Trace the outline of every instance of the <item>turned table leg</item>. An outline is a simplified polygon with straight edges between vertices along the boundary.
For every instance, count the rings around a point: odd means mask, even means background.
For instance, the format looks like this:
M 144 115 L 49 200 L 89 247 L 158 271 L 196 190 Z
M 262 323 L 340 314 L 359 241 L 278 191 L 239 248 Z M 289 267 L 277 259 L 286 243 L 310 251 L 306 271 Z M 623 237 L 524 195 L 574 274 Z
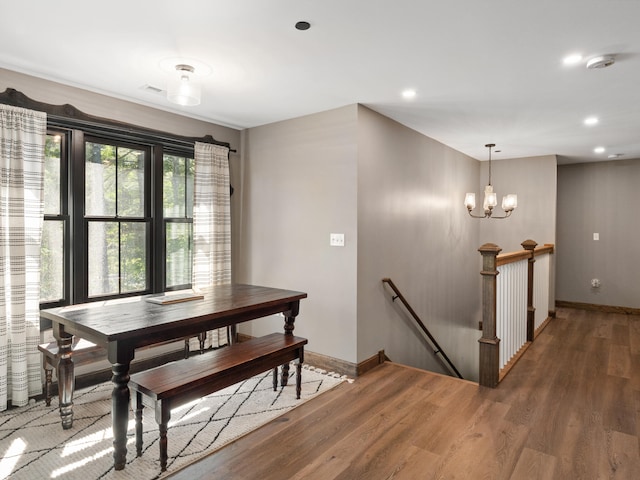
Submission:
M 124 364 L 116 363 L 112 365 L 112 380 L 113 384 L 112 399 L 112 419 L 114 440 L 113 441 L 114 450 L 113 454 L 115 470 L 121 470 L 125 468 L 127 450 L 126 445 L 127 441 L 126 437 L 129 415 L 129 408 L 130 392 L 128 387 L 129 375 L 129 363 Z

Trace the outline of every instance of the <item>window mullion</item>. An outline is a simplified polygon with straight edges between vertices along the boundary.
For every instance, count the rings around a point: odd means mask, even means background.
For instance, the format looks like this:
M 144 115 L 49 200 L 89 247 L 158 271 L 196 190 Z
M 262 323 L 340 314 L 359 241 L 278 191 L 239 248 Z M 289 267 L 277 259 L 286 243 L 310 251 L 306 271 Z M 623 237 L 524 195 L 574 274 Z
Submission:
M 72 304 L 84 302 L 88 300 L 88 254 L 87 241 L 88 223 L 85 217 L 84 201 L 85 197 L 85 145 L 84 132 L 75 129 L 72 133 L 71 157 L 70 162 L 74 164 L 70 171 L 70 202 L 72 223 L 71 224 L 71 243 L 70 247 L 72 256 L 71 280 L 72 286 L 70 299 Z

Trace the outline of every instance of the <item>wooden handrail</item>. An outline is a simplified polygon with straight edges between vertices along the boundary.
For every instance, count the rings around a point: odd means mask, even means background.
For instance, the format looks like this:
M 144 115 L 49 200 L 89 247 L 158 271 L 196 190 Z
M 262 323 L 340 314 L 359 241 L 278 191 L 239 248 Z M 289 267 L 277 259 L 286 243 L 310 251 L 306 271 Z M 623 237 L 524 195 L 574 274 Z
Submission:
M 517 251 L 501 254 L 496 257 L 496 265 L 499 266 L 511 263 L 514 263 L 523 260 L 531 258 L 531 253 L 526 250 Z M 544 246 L 535 248 L 534 252 L 534 256 L 538 256 L 546 253 L 550 253 L 550 254 L 554 252 L 554 244 L 545 244 Z
M 496 266 L 499 266 L 507 264 L 514 263 L 530 258 L 531 254 L 525 250 L 511 252 L 496 256 Z
M 382 282 L 388 284 L 395 294 L 392 298 L 392 302 L 399 298 L 421 329 L 429 339 L 434 347 L 434 354 L 436 355 L 440 353 L 451 369 L 455 373 L 457 377 L 462 379 L 463 377 L 439 345 L 435 339 L 402 294 L 390 278 L 383 278 Z
M 541 247 L 537 247 L 534 251 L 534 256 L 538 256 L 546 253 L 553 254 L 554 252 L 554 244 L 545 244 L 545 245 Z

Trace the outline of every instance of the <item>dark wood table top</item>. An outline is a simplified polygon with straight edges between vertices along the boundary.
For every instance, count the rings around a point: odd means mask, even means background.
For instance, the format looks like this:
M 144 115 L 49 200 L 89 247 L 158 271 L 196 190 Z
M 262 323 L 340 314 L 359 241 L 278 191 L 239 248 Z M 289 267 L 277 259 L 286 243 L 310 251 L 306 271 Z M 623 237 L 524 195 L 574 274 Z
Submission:
M 204 325 L 209 330 L 270 315 L 298 308 L 299 300 L 307 297 L 307 293 L 259 286 L 240 284 L 228 284 L 202 289 L 203 299 L 162 305 L 148 302 L 146 298 L 155 296 L 150 295 L 46 309 L 39 312 L 42 316 L 62 326 L 66 333 L 88 338 L 99 344 L 105 345 L 111 342 L 132 341 L 136 347 L 153 344 L 163 338 L 186 336 L 202 331 Z M 296 310 L 292 315 L 298 315 Z

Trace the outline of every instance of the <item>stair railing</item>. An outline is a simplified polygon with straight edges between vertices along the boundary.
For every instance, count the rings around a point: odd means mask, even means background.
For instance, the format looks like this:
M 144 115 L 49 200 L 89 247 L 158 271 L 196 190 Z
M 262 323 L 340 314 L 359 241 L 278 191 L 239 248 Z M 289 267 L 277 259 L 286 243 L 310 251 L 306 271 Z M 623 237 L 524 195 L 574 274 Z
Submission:
M 408 302 L 390 278 L 383 278 L 381 282 L 388 284 L 395 294 L 392 298 L 392 301 L 399 299 L 425 335 L 427 336 L 433 347 L 434 356 L 440 354 L 451 370 L 457 377 L 462 379 L 463 377 L 442 349 L 428 329 Z
M 501 247 L 487 242 L 478 249 L 482 256 L 482 336 L 479 340 L 479 385 L 495 388 L 522 355 L 550 319 L 552 313 L 548 311 L 550 286 L 550 256 L 554 251 L 553 245 L 548 244 L 538 248 L 534 240 L 527 240 L 521 244 L 524 250 L 500 255 Z M 538 263 L 534 277 L 534 264 Z

